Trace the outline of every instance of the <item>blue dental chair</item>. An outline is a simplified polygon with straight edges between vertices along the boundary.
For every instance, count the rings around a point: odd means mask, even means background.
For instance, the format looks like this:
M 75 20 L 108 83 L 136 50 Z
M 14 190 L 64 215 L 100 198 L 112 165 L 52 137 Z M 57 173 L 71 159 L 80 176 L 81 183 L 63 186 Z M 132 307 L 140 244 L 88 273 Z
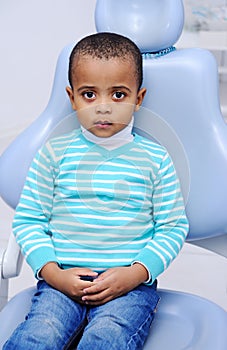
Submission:
M 211 249 L 213 240 L 223 238 L 221 248 L 216 247 L 216 252 L 227 255 L 227 128 L 220 111 L 218 89 L 217 67 L 213 56 L 206 50 L 194 49 L 175 50 L 173 46 L 180 36 L 183 26 L 183 6 L 181 0 L 122 0 L 119 10 L 115 1 L 97 0 L 95 16 L 97 31 L 112 31 L 131 37 L 140 48 L 144 59 L 144 86 L 148 88 L 143 107 L 135 116 L 135 128 L 137 132 L 151 138 L 164 145 L 172 156 L 181 181 L 190 227 L 188 242 L 205 246 Z M 207 300 L 191 294 L 160 289 L 161 301 L 147 341 L 143 350 L 227 350 L 227 313 L 222 308 Z M 37 120 L 22 133 L 17 138 L 0 157 L 0 194 L 9 206 L 16 208 L 30 163 L 36 152 L 47 139 L 75 128 L 78 124 L 65 91 L 65 86 L 69 84 L 67 80 L 68 58 L 73 45 L 68 45 L 62 52 L 58 59 L 52 93 L 47 107 Z M 12 234 L 6 250 L 0 250 L 0 265 L 1 269 L 0 284 L 0 349 L 19 322 L 23 321 L 30 305 L 30 300 L 35 290 L 33 287 L 22 291 L 7 303 L 8 287 L 8 279 L 20 273 L 22 257 Z M 226 243 L 226 249 L 222 248 Z

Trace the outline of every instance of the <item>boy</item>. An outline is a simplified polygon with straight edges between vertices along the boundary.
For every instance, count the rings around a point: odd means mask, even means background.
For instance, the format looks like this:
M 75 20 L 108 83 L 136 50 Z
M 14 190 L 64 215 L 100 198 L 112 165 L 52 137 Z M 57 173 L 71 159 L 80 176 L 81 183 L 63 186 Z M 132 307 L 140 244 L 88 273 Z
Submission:
M 178 179 L 168 153 L 163 147 L 132 133 L 133 114 L 141 105 L 147 89 L 142 88 L 142 60 L 139 48 L 130 40 L 114 33 L 98 33 L 82 39 L 72 51 L 69 64 L 69 87 L 65 88 L 81 125 L 81 129 L 50 141 L 42 148 L 32 163 L 15 216 L 13 227 L 16 238 L 28 262 L 39 280 L 30 311 L 25 321 L 18 327 L 3 349 L 68 349 L 79 333 L 83 331 L 77 350 L 143 349 L 159 298 L 156 289 L 156 279 L 179 253 L 187 234 L 188 226 Z

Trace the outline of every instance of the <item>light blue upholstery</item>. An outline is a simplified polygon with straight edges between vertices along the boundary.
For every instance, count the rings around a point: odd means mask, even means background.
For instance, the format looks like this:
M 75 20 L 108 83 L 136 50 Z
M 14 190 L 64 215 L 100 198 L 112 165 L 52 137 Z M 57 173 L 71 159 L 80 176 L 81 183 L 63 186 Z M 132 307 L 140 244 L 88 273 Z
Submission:
M 174 161 L 182 183 L 190 226 L 189 240 L 213 237 L 227 233 L 227 183 L 226 179 L 227 169 L 227 128 L 220 111 L 218 92 L 217 66 L 213 57 L 208 51 L 197 49 L 174 50 L 161 57 L 144 55 L 144 85 L 148 89 L 143 108 L 135 115 L 135 127 L 137 131 L 155 139 L 167 147 Z M 211 302 L 190 294 L 160 290 L 161 300 L 156 317 L 144 350 L 181 350 L 185 349 L 200 350 L 227 350 L 227 314 L 223 309 Z M 7 203 L 15 209 L 29 165 L 37 150 L 49 137 L 66 131 L 78 125 L 65 92 L 65 87 L 68 83 L 67 78 L 68 58 L 72 45 L 63 49 L 58 61 L 51 97 L 47 107 L 34 123 L 30 126 L 14 141 L 0 158 L 0 194 Z M 98 30 L 114 30 L 134 38 L 144 37 L 132 31 L 134 19 L 141 20 L 149 19 L 148 15 L 153 10 L 159 13 L 161 5 L 164 6 L 163 17 L 168 19 L 168 11 L 171 16 L 169 22 L 171 28 L 172 21 L 176 21 L 176 15 L 180 22 L 168 39 L 171 46 L 179 36 L 182 26 L 182 2 L 178 0 L 171 0 L 171 7 L 169 0 L 122 0 L 119 10 L 128 10 L 123 22 L 118 20 L 118 28 L 114 27 L 116 23 L 113 18 L 116 1 L 108 0 L 97 1 L 96 17 Z M 8 303 L 0 314 L 0 348 L 5 340 L 28 310 L 33 288 L 19 294 Z M 155 22 L 155 31 L 150 20 L 150 33 L 145 33 L 151 41 L 153 32 L 154 37 L 151 47 L 154 51 L 165 48 L 166 42 L 162 43 L 163 32 L 159 33 L 161 46 L 157 46 L 156 40 L 158 20 Z M 146 50 L 149 44 L 145 39 L 140 50 Z M 3 262 L 3 277 L 10 276 L 5 271 Z M 128 33 L 127 17 L 131 25 Z M 162 23 L 161 31 L 166 30 L 166 26 Z M 145 11 L 148 5 L 150 11 Z
M 226 313 L 223 309 L 218 307 L 214 304 L 205 299 L 189 294 L 170 291 L 160 291 L 161 301 L 158 311 L 151 329 L 150 334 L 145 345 L 144 350 L 190 350 L 209 350 L 213 349 L 222 350 L 226 349 L 227 341 L 226 326 L 227 318 Z
M 0 348 L 1 350 L 4 344 L 11 334 L 12 332 L 17 326 L 19 324 L 24 320 L 26 314 L 29 310 L 31 303 L 31 299 L 35 291 L 35 287 L 31 287 L 19 293 L 13 298 L 9 301 L 6 307 L 1 311 L 0 316 L 1 331 L 0 332 Z

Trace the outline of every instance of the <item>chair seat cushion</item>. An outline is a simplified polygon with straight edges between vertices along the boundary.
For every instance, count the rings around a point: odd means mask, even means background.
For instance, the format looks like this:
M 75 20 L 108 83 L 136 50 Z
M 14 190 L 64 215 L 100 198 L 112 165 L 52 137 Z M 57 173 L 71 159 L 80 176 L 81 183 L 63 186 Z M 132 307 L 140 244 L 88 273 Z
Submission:
M 185 349 L 198 350 L 227 350 L 227 313 L 222 308 L 206 299 L 187 293 L 163 290 L 158 290 L 161 298 L 157 313 L 153 322 L 149 336 L 145 345 L 144 350 L 166 350 L 181 350 Z
M 161 299 L 156 316 L 151 328 L 150 334 L 145 345 L 144 350 L 181 350 L 185 349 L 198 350 L 227 350 L 227 314 L 222 308 L 211 302 L 203 298 L 191 294 L 173 291 L 163 290 L 159 290 Z M 1 327 L 0 338 L 0 349 L 18 324 L 24 320 L 24 318 L 30 307 L 30 300 L 35 291 L 34 286 L 21 292 L 11 299 L 0 313 L 0 323 Z

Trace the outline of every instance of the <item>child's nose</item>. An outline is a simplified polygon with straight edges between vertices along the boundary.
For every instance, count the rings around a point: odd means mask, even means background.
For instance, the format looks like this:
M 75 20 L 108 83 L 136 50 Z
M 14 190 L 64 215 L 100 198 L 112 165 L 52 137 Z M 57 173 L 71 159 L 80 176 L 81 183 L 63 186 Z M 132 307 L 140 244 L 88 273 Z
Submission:
M 110 114 L 112 112 L 112 108 L 111 103 L 104 102 L 102 103 L 97 104 L 96 109 L 96 113 L 103 114 Z

